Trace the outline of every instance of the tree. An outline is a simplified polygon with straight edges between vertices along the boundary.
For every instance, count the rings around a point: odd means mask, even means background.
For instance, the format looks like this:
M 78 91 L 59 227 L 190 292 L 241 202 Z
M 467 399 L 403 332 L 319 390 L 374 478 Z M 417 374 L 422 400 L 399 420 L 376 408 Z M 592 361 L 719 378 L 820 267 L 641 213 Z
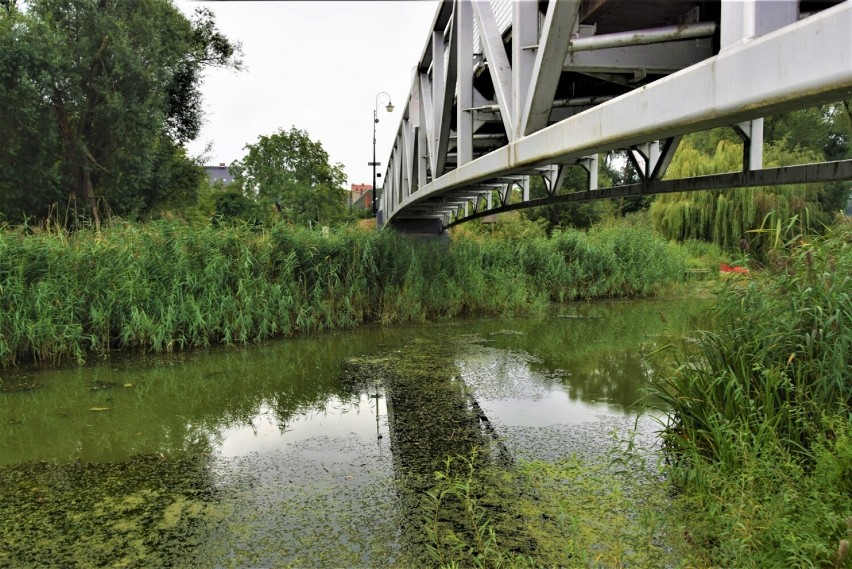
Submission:
M 231 164 L 229 168 L 234 177 L 234 182 L 245 195 L 257 199 L 260 203 L 275 204 L 281 211 L 282 217 L 294 223 L 309 225 L 334 223 L 346 215 L 344 183 L 346 179 L 342 164 L 330 164 L 328 155 L 320 142 L 312 141 L 306 131 L 293 127 L 288 131 L 281 129 L 274 135 L 260 137 L 257 143 L 244 146 L 248 151 L 244 158 Z
M 61 142 L 46 94 L 45 84 L 50 65 L 45 49 L 38 49 L 37 45 L 46 45 L 49 37 L 48 30 L 37 21 L 18 11 L 14 4 L 7 4 L 0 14 L 0 141 L 0 215 L 16 221 L 46 213 L 46 205 L 62 199 L 64 189 L 68 184 L 68 174 L 57 157 L 61 155 Z
M 772 247 L 768 234 L 756 231 L 765 226 L 786 227 L 795 217 L 808 230 L 818 230 L 831 222 L 834 214 L 842 208 L 849 193 L 849 183 L 840 183 L 759 187 L 659 195 L 649 210 L 656 226 L 668 237 L 674 239 L 694 238 L 714 242 L 727 249 L 748 248 L 760 258 Z M 847 158 L 852 154 L 852 119 L 844 102 L 768 117 L 765 122 L 764 167 L 773 167 Z M 672 178 L 687 177 L 741 170 L 742 166 L 742 145 L 732 129 L 713 129 L 684 137 L 666 176 Z
M 118 213 L 140 213 L 154 206 L 163 194 L 161 164 L 184 160 L 174 171 L 177 177 L 186 179 L 184 169 L 190 161 L 177 148 L 197 135 L 201 123 L 200 74 L 204 66 L 239 66 L 238 48 L 217 31 L 211 11 L 197 10 L 191 22 L 168 0 L 31 0 L 25 12 L 11 4 L 0 16 L 0 50 L 4 64 L 0 82 L 0 101 L 15 101 L 14 111 L 0 115 L 0 130 L 13 142 L 4 152 L 3 170 L 11 170 L 0 182 L 0 211 L 39 215 L 57 196 L 69 192 L 88 207 L 97 221 L 97 200 L 103 198 Z M 21 174 L 53 165 L 37 184 Z
M 525 217 L 534 221 L 545 220 L 549 230 L 558 227 L 572 227 L 580 229 L 588 228 L 612 216 L 614 208 L 613 203 L 609 200 L 592 200 L 581 202 L 569 202 L 553 205 L 535 207 L 523 210 Z M 585 190 L 588 186 L 589 174 L 582 166 L 572 166 L 568 172 L 563 186 L 560 190 L 560 195 Z M 532 199 L 544 198 L 546 194 L 544 182 L 540 177 L 535 176 L 530 178 L 530 195 Z M 605 187 L 610 185 L 609 170 L 605 166 L 604 174 L 599 181 Z
M 764 234 L 753 232 L 764 226 L 776 227 L 779 223 L 786 226 L 795 215 L 812 230 L 829 221 L 818 201 L 823 188 L 817 185 L 798 184 L 785 186 L 775 186 L 667 194 L 659 195 L 651 205 L 650 213 L 656 227 L 669 239 L 698 239 L 713 242 L 729 250 L 748 248 L 759 256 L 767 252 L 771 246 L 770 239 Z M 719 141 L 715 154 L 708 156 L 692 145 L 689 140 L 684 140 L 676 158 L 670 167 L 668 175 L 676 178 L 698 176 L 724 171 L 734 171 L 741 168 L 742 145 L 724 140 Z M 765 167 L 775 167 L 787 164 L 819 161 L 818 152 L 801 149 L 790 150 L 776 142 L 765 146 L 764 161 Z
M 258 225 L 262 223 L 262 208 L 256 201 L 249 198 L 237 190 L 225 188 L 215 193 L 213 197 L 215 208 L 215 216 L 214 221 L 217 223 L 237 223 L 244 222 L 254 225 Z

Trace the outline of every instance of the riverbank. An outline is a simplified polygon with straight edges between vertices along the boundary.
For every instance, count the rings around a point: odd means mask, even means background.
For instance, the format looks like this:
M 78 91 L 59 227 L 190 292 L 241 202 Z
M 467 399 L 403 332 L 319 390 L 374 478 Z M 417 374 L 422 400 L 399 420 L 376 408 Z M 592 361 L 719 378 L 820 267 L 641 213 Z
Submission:
M 716 299 L 713 317 L 718 327 L 699 336 L 693 350 L 682 353 L 680 366 L 665 380 L 652 388 L 670 417 L 662 436 L 669 460 L 666 473 L 676 491 L 684 535 L 695 545 L 694 564 L 699 567 L 852 567 L 848 549 L 852 534 L 852 224 L 845 220 L 819 237 L 798 237 L 776 261 L 776 270 L 764 278 L 728 281 Z
M 685 253 L 644 228 L 623 226 L 600 228 L 585 232 L 567 230 L 520 240 L 481 237 L 456 237 L 448 244 L 414 241 L 393 233 L 340 229 L 329 232 L 307 231 L 280 224 L 267 230 L 247 227 L 200 228 L 163 221 L 143 225 L 117 224 L 98 233 L 0 231 L 0 365 L 78 363 L 119 350 L 166 352 L 218 345 L 242 344 L 320 330 L 351 327 L 366 322 L 417 322 L 477 314 L 537 312 L 552 302 L 584 299 L 650 296 L 684 279 Z
M 538 495 L 538 513 L 544 520 L 562 520 L 570 530 L 559 543 L 564 566 L 641 567 L 820 567 L 840 569 L 852 567 L 849 549 L 852 532 L 852 224 L 841 223 L 821 237 L 797 238 L 775 257 L 776 270 L 763 274 L 730 278 L 721 283 L 708 319 L 713 324 L 676 352 L 677 364 L 650 384 L 648 401 L 655 399 L 662 427 L 661 448 L 635 442 L 632 434 L 615 441 L 611 455 L 602 461 L 575 458 L 519 463 L 519 473 L 529 491 Z M 493 539 L 484 547 L 452 548 L 453 541 L 435 539 L 436 559 L 446 567 L 457 561 L 469 566 L 484 558 L 486 566 L 502 566 L 497 561 L 510 559 L 519 566 L 534 565 Z M 464 504 L 468 495 L 454 491 L 472 479 L 465 471 L 440 474 L 434 492 L 446 492 Z M 484 508 L 479 525 L 489 532 L 492 522 Z

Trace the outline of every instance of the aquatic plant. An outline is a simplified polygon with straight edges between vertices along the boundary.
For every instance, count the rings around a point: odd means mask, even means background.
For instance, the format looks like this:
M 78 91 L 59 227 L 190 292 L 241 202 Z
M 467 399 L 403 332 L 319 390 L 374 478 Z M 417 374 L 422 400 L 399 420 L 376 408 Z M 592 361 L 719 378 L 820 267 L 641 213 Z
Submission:
M 427 548 L 433 559 L 443 567 L 449 566 L 498 567 L 506 564 L 505 554 L 498 547 L 497 538 L 486 511 L 475 495 L 474 488 L 478 450 L 475 446 L 469 456 L 449 456 L 445 459 L 441 469 L 435 472 L 436 487 L 426 492 L 428 503 L 424 529 L 428 539 Z M 442 520 L 451 504 L 459 510 L 457 526 Z
M 91 354 L 104 355 L 115 349 L 169 351 L 223 344 L 236 344 L 375 321 L 382 323 L 416 321 L 480 313 L 527 312 L 541 310 L 549 301 L 651 295 L 683 277 L 683 260 L 648 229 L 624 227 L 603 228 L 586 234 L 574 231 L 516 241 L 478 237 L 457 238 L 448 244 L 415 241 L 388 231 L 370 232 L 341 228 L 324 234 L 281 224 L 265 230 L 245 225 L 195 228 L 171 220 L 142 225 L 117 223 L 100 231 L 0 231 L 0 364 L 7 366 L 23 362 L 55 363 L 70 359 L 81 363 Z
M 717 322 L 716 331 L 703 333 L 675 372 L 652 389 L 669 415 L 663 437 L 670 461 L 669 474 L 683 492 L 682 499 L 691 512 L 703 512 L 688 530 L 706 551 L 709 563 L 724 566 L 831 566 L 837 542 L 845 533 L 845 520 L 852 512 L 849 503 L 852 475 L 852 269 L 852 225 L 842 222 L 823 237 L 795 240 L 777 266 L 782 270 L 765 278 L 731 279 L 724 283 L 713 316 Z
M 670 500 L 665 487 L 629 433 L 624 440 L 617 436 L 606 460 L 585 460 L 575 456 L 554 462 L 539 460 L 518 462 L 513 469 L 498 474 L 482 457 L 487 453 L 474 447 L 469 454 L 446 457 L 435 472 L 434 487 L 425 494 L 423 510 L 423 526 L 428 539 L 426 547 L 436 565 L 443 567 L 647 567 L 676 566 L 688 548 L 677 529 L 667 521 L 665 512 Z M 525 539 L 530 545 L 530 554 L 513 549 L 510 538 Z M 487 491 L 496 492 L 503 498 L 499 505 L 490 504 L 484 496 Z M 512 520 L 507 524 L 502 510 L 508 510 Z
M 200 455 L 175 457 L 165 461 L 160 455 L 138 455 L 121 463 L 91 463 L 58 465 L 47 461 L 35 461 L 4 467 L 0 495 L 0 566 L 17 567 L 198 566 L 204 562 L 193 558 L 194 546 L 212 538 L 217 527 L 229 514 L 228 507 L 220 502 L 212 479 L 208 456 Z

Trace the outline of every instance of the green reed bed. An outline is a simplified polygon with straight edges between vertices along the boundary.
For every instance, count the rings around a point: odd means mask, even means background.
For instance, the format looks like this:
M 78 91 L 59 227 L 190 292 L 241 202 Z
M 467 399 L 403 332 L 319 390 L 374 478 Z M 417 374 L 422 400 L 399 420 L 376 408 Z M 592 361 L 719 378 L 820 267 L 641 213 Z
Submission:
M 852 228 L 847 221 L 819 239 L 798 240 L 790 248 L 778 273 L 759 278 L 730 280 L 720 293 L 715 311 L 716 332 L 703 334 L 675 374 L 657 386 L 655 395 L 663 400 L 670 417 L 663 436 L 671 460 L 670 473 L 682 491 L 680 498 L 690 516 L 685 529 L 700 551 L 698 566 L 777 567 L 852 567 L 840 540 L 847 537 L 847 520 L 852 514 Z
M 567 232 L 524 240 L 460 237 L 448 243 L 415 241 L 388 231 L 370 232 L 341 229 L 324 234 L 280 225 L 261 231 L 247 227 L 192 228 L 172 221 L 143 225 L 117 224 L 98 233 L 83 231 L 77 233 L 0 231 L 0 361 L 5 366 L 26 362 L 84 361 L 88 354 L 102 355 L 114 349 L 167 351 L 222 344 L 235 344 L 374 321 L 382 323 L 426 320 L 472 314 L 539 310 L 550 301 L 652 294 L 683 276 L 683 260 L 666 244 L 646 230 L 626 227 L 601 229 L 589 233 Z

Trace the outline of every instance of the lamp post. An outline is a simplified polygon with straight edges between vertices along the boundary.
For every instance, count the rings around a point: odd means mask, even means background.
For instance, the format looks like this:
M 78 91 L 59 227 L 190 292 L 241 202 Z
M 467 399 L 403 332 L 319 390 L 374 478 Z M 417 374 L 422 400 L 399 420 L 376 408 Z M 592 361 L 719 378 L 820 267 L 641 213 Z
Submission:
M 391 98 L 389 94 L 385 92 L 380 92 L 376 95 L 373 119 L 373 160 L 367 165 L 371 165 L 373 169 L 372 194 L 372 212 L 375 217 L 377 213 L 376 192 L 377 179 L 376 168 L 380 163 L 376 161 L 376 125 L 379 121 L 377 112 L 379 97 L 384 94 L 388 99 L 388 103 L 386 107 L 387 112 L 392 112 L 394 108 L 391 102 Z

